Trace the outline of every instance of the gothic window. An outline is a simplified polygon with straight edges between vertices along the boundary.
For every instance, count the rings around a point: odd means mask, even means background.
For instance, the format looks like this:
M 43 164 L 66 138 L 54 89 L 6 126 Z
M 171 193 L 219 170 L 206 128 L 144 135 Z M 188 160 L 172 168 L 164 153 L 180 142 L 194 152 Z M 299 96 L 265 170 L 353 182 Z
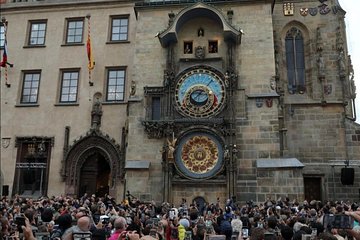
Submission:
M 287 66 L 288 89 L 290 94 L 298 93 L 302 94 L 305 90 L 305 72 L 304 49 L 304 41 L 302 32 L 296 27 L 292 27 L 287 33 L 285 39 L 286 60 Z

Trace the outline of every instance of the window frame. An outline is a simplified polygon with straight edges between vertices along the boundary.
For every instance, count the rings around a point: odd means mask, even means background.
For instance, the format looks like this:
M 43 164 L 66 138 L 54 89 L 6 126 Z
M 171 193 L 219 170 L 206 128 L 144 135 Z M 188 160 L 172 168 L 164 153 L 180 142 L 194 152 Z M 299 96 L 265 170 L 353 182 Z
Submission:
M 127 71 L 127 67 L 123 66 L 119 66 L 121 67 L 110 67 L 106 68 L 106 85 L 105 89 L 106 91 L 105 102 L 112 103 L 122 103 L 125 101 L 126 95 L 125 95 L 126 93 L 125 88 L 126 90 Z M 108 84 L 110 83 L 110 73 L 113 71 L 123 71 L 124 75 L 123 80 L 123 85 L 112 85 Z M 122 92 L 118 92 L 121 93 L 122 93 L 122 99 L 116 99 L 116 96 L 115 98 L 113 99 L 109 99 L 109 86 L 121 87 L 122 86 Z M 117 93 L 116 91 L 115 92 L 114 91 L 115 97 Z
M 38 104 L 39 100 L 39 94 L 41 78 L 41 70 L 31 70 L 29 71 L 23 71 L 22 76 L 22 87 L 20 99 L 20 104 L 23 105 L 31 105 Z M 24 93 L 25 91 L 25 85 L 26 76 L 29 75 L 34 75 L 36 74 L 40 75 L 39 76 L 37 87 L 35 88 L 32 87 L 34 81 L 33 80 L 33 76 L 32 78 L 30 86 L 30 88 L 26 88 L 26 89 L 30 89 L 30 94 L 25 95 Z M 37 90 L 36 97 L 36 101 L 34 102 L 30 101 L 32 95 L 31 92 L 31 91 L 35 89 Z M 29 96 L 29 101 L 26 101 L 24 100 L 25 96 Z
M 292 94 L 298 93 L 303 94 L 306 89 L 306 73 L 305 56 L 306 54 L 305 49 L 304 32 L 299 27 L 295 26 L 291 26 L 285 33 L 284 41 L 284 45 L 286 65 L 286 74 L 288 90 L 289 93 Z M 292 51 L 288 51 L 289 48 Z
M 110 21 L 109 38 L 109 42 L 112 43 L 116 43 L 129 42 L 129 25 L 130 21 L 129 16 L 131 15 L 114 15 L 110 16 Z M 126 39 L 120 39 L 120 36 L 118 41 L 113 39 L 114 29 L 114 20 L 118 20 L 118 19 L 122 20 L 125 19 L 127 20 L 126 31 Z M 121 36 L 121 34 L 120 29 L 118 35 Z M 119 27 L 121 30 L 121 25 Z
M 67 45 L 74 45 L 83 44 L 84 42 L 85 18 L 83 17 L 79 17 L 75 18 L 66 18 L 66 24 L 64 44 Z M 69 24 L 72 22 L 80 22 L 80 21 L 82 22 L 81 37 L 81 41 L 76 41 L 70 42 L 68 41 L 69 35 Z M 80 36 L 75 34 L 76 35 L 73 35 L 76 40 L 76 36 Z M 75 33 L 77 29 L 75 26 Z
M 60 84 L 58 102 L 60 104 L 73 104 L 78 102 L 79 92 L 80 71 L 81 70 L 77 68 L 75 68 L 77 69 L 61 69 L 60 72 Z M 76 81 L 77 81 L 76 87 L 75 100 L 73 101 L 64 101 L 62 100 L 64 87 L 64 75 L 67 73 L 77 73 L 77 77 Z M 67 93 L 68 99 L 71 94 L 70 93 L 71 87 L 71 83 L 70 83 L 69 88 L 69 93 Z M 70 79 L 70 81 L 72 80 L 74 79 Z
M 35 47 L 39 47 L 45 46 L 46 42 L 47 23 L 47 20 L 45 19 L 43 20 L 30 20 L 29 23 L 28 38 L 27 42 L 27 46 Z M 32 29 L 34 24 L 45 24 L 44 34 L 43 39 L 43 43 L 41 44 L 37 44 L 39 43 L 33 44 L 31 43 L 32 35 Z M 36 39 L 38 40 L 40 37 L 37 36 Z

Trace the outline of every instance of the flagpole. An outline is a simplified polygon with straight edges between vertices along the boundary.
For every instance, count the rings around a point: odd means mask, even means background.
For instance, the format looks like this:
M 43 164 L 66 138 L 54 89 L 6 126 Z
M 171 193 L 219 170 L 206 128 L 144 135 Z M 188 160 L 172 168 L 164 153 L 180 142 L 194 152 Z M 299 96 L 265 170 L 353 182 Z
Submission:
M 88 65 L 89 81 L 89 85 L 92 86 L 93 86 L 92 75 L 92 71 L 94 68 L 95 63 L 93 60 L 91 40 L 91 36 L 90 31 L 91 33 L 90 19 L 91 15 L 89 14 L 88 13 L 86 17 L 88 21 L 88 29 L 87 40 L 86 49 L 87 47 Z

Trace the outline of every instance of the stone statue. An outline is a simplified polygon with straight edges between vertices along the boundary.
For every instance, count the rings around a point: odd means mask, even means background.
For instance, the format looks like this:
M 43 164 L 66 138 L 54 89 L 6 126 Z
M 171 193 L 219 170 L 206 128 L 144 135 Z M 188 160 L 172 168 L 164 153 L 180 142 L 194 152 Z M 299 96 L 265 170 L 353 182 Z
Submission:
M 95 98 L 97 99 L 94 101 L 91 113 L 91 129 L 98 130 L 100 128 L 101 124 L 101 120 L 103 111 L 102 110 L 102 106 L 101 102 L 99 98 Z
M 130 97 L 135 96 L 136 92 L 136 83 L 133 79 L 131 82 L 130 91 Z
M 325 64 L 324 59 L 321 53 L 320 52 L 318 59 L 317 58 L 318 73 L 320 77 L 321 77 L 325 75 Z
M 345 64 L 344 53 L 342 49 L 339 53 L 338 59 L 339 71 L 341 76 L 344 76 L 345 74 Z
M 204 47 L 199 46 L 195 48 L 195 57 L 199 59 L 204 59 L 205 57 L 205 47 Z
M 173 137 L 172 141 L 168 139 L 167 140 L 168 149 L 167 156 L 168 159 L 174 159 L 174 156 L 176 141 L 178 139 L 174 138 Z

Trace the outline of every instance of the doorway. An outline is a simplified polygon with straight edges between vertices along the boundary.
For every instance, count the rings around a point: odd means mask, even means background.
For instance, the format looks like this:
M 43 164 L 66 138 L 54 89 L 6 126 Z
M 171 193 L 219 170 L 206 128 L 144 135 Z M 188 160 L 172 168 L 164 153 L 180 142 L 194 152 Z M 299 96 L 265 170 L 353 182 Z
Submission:
M 309 177 L 304 177 L 304 194 L 305 199 L 309 202 L 313 200 L 323 201 L 322 200 L 321 177 L 319 176 L 313 176 Z
M 193 203 L 196 203 L 196 206 L 201 214 L 203 214 L 204 209 L 206 204 L 206 202 L 204 198 L 200 196 L 199 196 L 195 198 L 194 197 Z
M 96 194 L 97 197 L 102 197 L 109 193 L 110 166 L 104 157 L 100 153 L 96 153 L 90 156 L 86 160 L 81 168 L 80 173 L 80 177 L 79 196 L 83 196 L 85 193 L 92 194 Z

